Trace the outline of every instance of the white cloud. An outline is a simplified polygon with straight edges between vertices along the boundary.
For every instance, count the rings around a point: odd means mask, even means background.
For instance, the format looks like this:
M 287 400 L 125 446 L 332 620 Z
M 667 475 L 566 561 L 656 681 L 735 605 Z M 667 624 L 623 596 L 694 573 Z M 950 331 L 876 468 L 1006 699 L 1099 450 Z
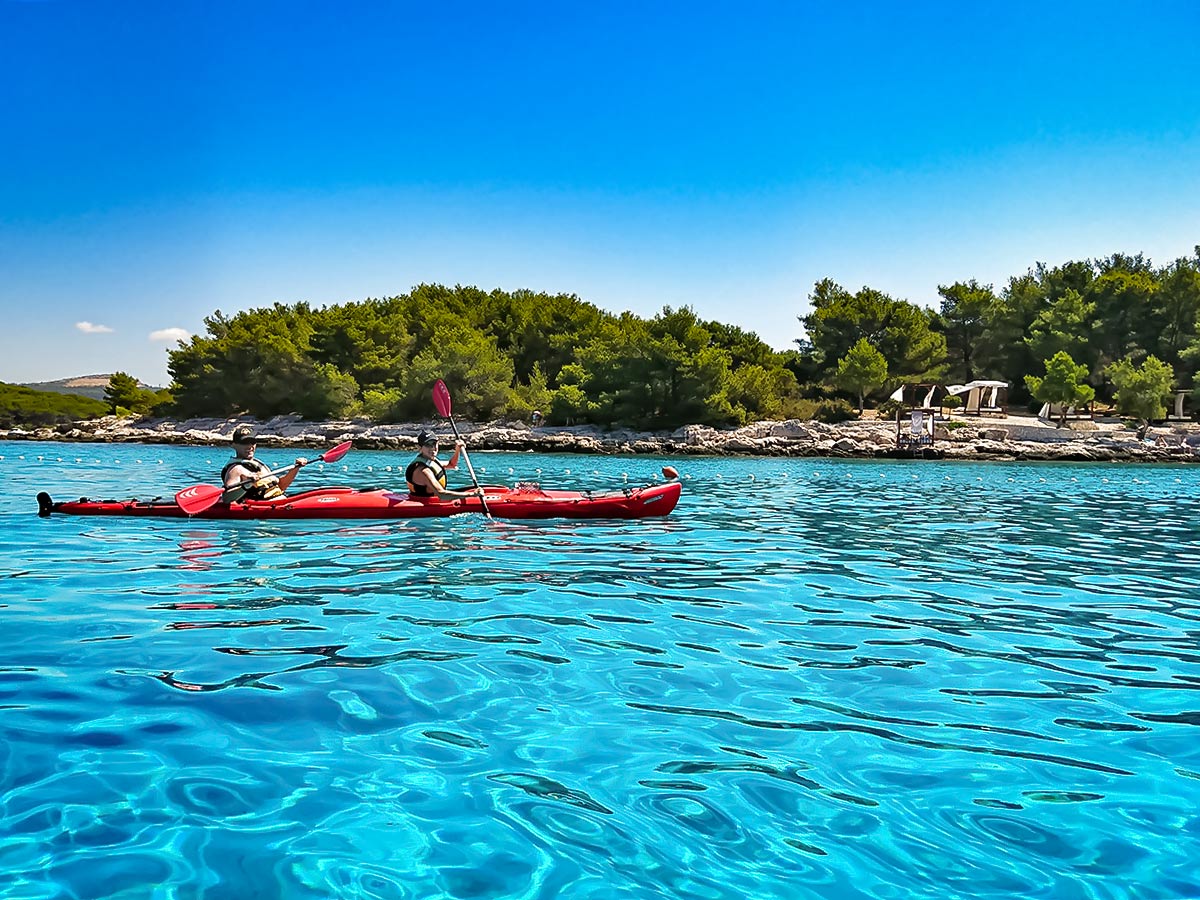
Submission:
M 112 333 L 113 329 L 107 326 L 93 323 L 86 321 L 81 321 L 76 323 L 75 327 L 84 333 L 91 334 Z
M 149 335 L 149 340 L 154 341 L 177 341 L 186 340 L 191 334 L 185 329 L 177 327 L 171 327 L 153 331 Z

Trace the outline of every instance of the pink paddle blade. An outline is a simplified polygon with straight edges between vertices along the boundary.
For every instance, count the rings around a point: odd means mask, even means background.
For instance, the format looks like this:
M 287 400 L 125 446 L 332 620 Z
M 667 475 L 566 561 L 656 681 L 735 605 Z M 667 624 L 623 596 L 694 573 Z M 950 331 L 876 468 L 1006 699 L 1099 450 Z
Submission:
M 439 414 L 443 417 L 449 418 L 452 413 L 452 403 L 449 391 L 443 380 L 438 379 L 433 388 L 433 402 Z
M 341 459 L 352 447 L 352 441 L 345 441 L 321 455 L 320 459 L 326 463 L 332 463 Z

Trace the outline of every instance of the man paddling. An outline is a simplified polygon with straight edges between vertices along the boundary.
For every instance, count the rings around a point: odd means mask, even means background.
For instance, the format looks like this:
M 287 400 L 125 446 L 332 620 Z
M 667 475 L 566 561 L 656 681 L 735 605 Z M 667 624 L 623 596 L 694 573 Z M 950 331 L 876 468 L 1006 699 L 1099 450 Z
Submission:
M 297 458 L 292 467 L 279 477 L 272 474 L 269 466 L 254 457 L 258 437 L 251 427 L 243 425 L 233 431 L 232 441 L 235 457 L 223 468 L 221 476 L 225 489 L 220 502 L 228 503 L 244 500 L 268 500 L 282 497 L 302 467 L 308 462 L 304 457 Z
M 418 455 L 407 467 L 405 475 L 410 494 L 415 497 L 464 498 L 483 495 L 483 489 L 479 488 L 466 491 L 447 490 L 445 470 L 457 468 L 459 458 L 464 445 L 461 440 L 457 440 L 452 454 L 447 462 L 442 463 L 437 457 L 439 443 L 437 436 L 422 430 L 418 436 Z

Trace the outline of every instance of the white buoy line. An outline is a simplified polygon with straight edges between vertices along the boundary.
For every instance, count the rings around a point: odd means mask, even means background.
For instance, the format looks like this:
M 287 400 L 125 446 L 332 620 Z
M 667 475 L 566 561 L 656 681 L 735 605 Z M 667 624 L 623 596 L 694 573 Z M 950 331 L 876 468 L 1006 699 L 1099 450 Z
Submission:
M 36 461 L 40 463 L 74 463 L 78 465 L 103 465 L 126 466 L 165 465 L 165 459 L 135 458 L 131 460 L 118 458 L 108 461 L 98 458 L 89 460 L 82 457 L 66 458 L 48 456 L 44 454 L 21 454 L 11 457 L 0 453 L 0 462 L 7 459 Z M 631 475 L 627 470 L 619 473 L 603 473 L 600 469 L 582 470 L 565 466 L 556 475 L 575 478 L 590 476 L 594 478 L 619 480 L 628 483 Z M 358 466 L 343 464 L 329 466 L 330 470 L 348 473 L 355 471 L 371 473 L 404 471 L 402 466 L 366 464 Z M 850 481 L 864 473 L 815 470 L 810 473 L 794 473 L 799 482 L 809 482 L 830 477 L 842 477 Z M 1156 480 L 1134 476 L 1114 479 L 1108 475 L 1095 479 L 1104 484 L 1133 484 L 1141 486 L 1153 485 Z M 529 477 L 533 479 L 555 478 L 556 472 L 536 466 L 528 476 L 509 466 L 506 474 L 515 478 Z M 885 481 L 894 478 L 914 481 L 923 481 L 922 475 L 909 472 L 906 479 L 903 472 L 879 472 L 878 478 Z M 791 479 L 793 473 L 781 471 L 763 476 L 766 482 L 782 479 Z M 659 482 L 663 480 L 663 475 L 653 472 L 643 477 L 648 481 Z M 1026 479 L 1008 476 L 1004 479 L 1010 484 L 1018 484 Z M 695 480 L 692 473 L 679 473 L 678 480 Z M 1036 478 L 1037 484 L 1048 484 L 1055 480 L 1040 476 Z M 757 474 L 749 473 L 745 479 L 756 482 L 760 480 Z M 1079 476 L 1068 476 L 1070 482 L 1076 484 L 1082 482 Z M 1172 482 L 1177 485 L 1184 485 L 1184 480 L 1177 475 Z M 974 481 L 979 484 L 988 481 L 983 476 L 975 476 Z M 487 467 L 481 466 L 476 470 L 482 475 L 487 474 Z M 953 481 L 955 476 L 944 474 L 943 481 Z M 214 466 L 212 459 L 205 459 L 205 465 Z M 326 471 L 326 465 L 321 462 L 319 471 Z

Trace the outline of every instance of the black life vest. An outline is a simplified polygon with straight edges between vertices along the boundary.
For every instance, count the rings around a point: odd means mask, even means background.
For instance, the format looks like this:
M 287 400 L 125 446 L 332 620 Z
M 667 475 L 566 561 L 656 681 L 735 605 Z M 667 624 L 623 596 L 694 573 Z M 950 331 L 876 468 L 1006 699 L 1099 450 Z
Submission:
M 278 478 L 271 476 L 260 480 L 260 483 L 250 485 L 240 500 L 265 500 L 274 499 L 284 495 L 278 484 Z M 233 458 L 223 469 L 221 475 L 222 485 L 231 470 L 238 465 L 256 475 L 270 471 L 270 467 L 259 460 L 253 459 Z
M 447 483 L 445 469 L 437 459 L 429 459 L 419 456 L 409 464 L 406 470 L 405 477 L 411 495 L 425 497 L 436 495 L 428 489 L 424 481 L 416 482 L 415 477 L 419 467 L 425 468 L 432 472 L 436 480 L 444 490 Z

